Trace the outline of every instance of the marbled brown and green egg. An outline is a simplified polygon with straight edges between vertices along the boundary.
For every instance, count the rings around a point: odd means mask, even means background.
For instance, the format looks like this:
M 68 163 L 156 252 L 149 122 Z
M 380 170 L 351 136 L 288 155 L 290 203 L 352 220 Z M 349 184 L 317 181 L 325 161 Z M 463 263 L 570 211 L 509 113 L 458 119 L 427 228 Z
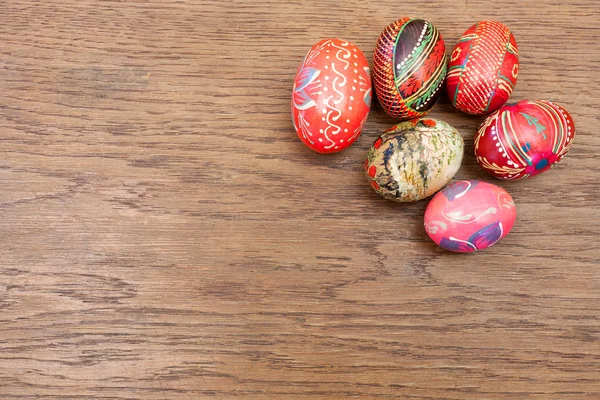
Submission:
M 424 118 L 398 124 L 381 135 L 375 142 L 369 151 L 365 163 L 367 175 L 374 190 L 385 198 L 399 202 L 411 202 L 420 200 L 432 195 L 441 189 L 449 182 L 459 169 L 463 158 L 464 144 L 462 137 L 456 129 L 444 121 L 431 118 Z

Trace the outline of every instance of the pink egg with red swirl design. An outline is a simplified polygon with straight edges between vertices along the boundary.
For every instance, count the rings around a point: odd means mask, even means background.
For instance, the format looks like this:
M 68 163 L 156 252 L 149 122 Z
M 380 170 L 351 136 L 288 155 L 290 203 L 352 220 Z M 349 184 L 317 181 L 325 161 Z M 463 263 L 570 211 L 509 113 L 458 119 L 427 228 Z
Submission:
M 496 243 L 510 232 L 516 220 L 516 208 L 513 200 L 509 193 L 501 187 L 483 181 L 473 180 L 453 182 L 434 196 L 427 206 L 424 218 L 425 229 L 431 239 L 442 248 L 455 252 L 471 252 L 484 249 Z
M 362 131 L 370 110 L 372 89 L 370 73 L 368 61 L 360 49 L 350 42 L 340 39 L 325 39 L 314 45 L 309 51 L 298 70 L 295 79 L 292 98 L 292 120 L 299 138 L 306 146 L 319 153 L 335 153 L 347 148 L 358 138 Z
M 537 175 L 549 169 L 563 158 L 570 149 L 575 133 L 575 126 L 572 118 L 566 110 L 558 105 L 548 101 L 538 100 L 533 101 L 525 100 L 517 103 L 504 106 L 488 117 L 480 127 L 474 143 L 476 159 L 482 168 L 495 177 L 500 179 L 511 180 L 521 179 Z

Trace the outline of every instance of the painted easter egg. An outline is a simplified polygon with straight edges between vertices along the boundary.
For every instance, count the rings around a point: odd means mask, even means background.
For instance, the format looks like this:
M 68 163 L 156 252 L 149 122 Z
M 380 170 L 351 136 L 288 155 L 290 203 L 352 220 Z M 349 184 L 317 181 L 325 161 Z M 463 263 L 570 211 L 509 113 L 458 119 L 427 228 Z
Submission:
M 456 252 L 471 252 L 489 247 L 508 234 L 514 225 L 516 218 L 516 207 L 510 194 L 500 187 L 483 181 L 470 180 L 453 182 L 434 196 L 426 208 L 424 219 L 425 228 L 430 238 L 442 248 Z
M 446 58 L 444 41 L 436 28 L 430 23 L 422 19 L 407 18 L 400 19 L 386 27 L 379 37 L 374 54 L 373 79 L 377 96 L 382 107 L 389 116 L 402 120 L 407 120 L 421 117 L 428 113 L 438 100 L 446 76 Z
M 549 101 L 533 101 L 525 100 L 514 104 L 505 106 L 498 110 L 487 118 L 480 127 L 474 143 L 476 159 L 482 168 L 497 178 L 512 180 L 533 176 L 545 171 L 561 160 L 564 155 L 570 150 L 575 131 L 574 122 L 568 112 L 561 107 Z
M 517 45 L 514 36 L 504 24 L 496 21 L 481 21 L 468 29 L 462 36 L 452 52 L 448 66 L 446 86 L 449 99 L 456 108 L 466 113 L 476 115 L 483 115 L 494 111 L 501 107 L 509 98 L 516 84 L 519 66 L 519 58 Z
M 443 121 L 430 118 L 424 118 L 398 124 L 382 134 L 374 143 L 369 151 L 365 162 L 366 174 L 374 190 L 385 198 L 399 202 L 408 202 L 417 201 L 432 195 L 446 185 L 456 173 L 460 167 L 463 156 L 464 146 L 463 139 L 455 128 Z
M 292 120 L 298 136 L 305 145 L 318 153 L 333 153 L 341 151 L 351 145 L 361 133 L 369 113 L 371 101 L 371 82 L 368 62 L 361 50 L 351 43 L 340 39 L 325 39 L 314 45 L 307 54 L 297 72 L 294 83 L 292 101 Z

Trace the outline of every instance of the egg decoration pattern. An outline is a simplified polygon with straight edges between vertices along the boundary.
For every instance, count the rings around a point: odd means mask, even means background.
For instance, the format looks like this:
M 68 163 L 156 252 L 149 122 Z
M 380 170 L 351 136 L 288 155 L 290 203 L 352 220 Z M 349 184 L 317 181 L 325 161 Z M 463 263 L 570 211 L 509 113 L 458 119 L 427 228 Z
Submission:
M 536 175 L 545 171 L 561 160 L 566 153 L 570 150 L 575 132 L 575 126 L 572 118 L 566 110 L 552 102 L 539 100 L 535 101 L 524 100 L 511 105 L 504 106 L 486 119 L 479 128 L 474 144 L 476 160 L 484 170 L 497 178 L 509 180 L 521 179 Z
M 371 101 L 371 80 L 368 62 L 362 51 L 350 42 L 339 39 L 325 39 L 314 45 L 307 54 L 297 72 L 294 83 L 292 101 L 292 118 L 295 129 L 302 142 L 314 151 L 321 153 L 332 153 L 340 151 L 351 145 L 361 133 L 369 113 Z
M 424 219 L 425 229 L 431 239 L 442 248 L 456 252 L 471 252 L 484 249 L 494 244 L 508 234 L 516 221 L 516 207 L 510 194 L 500 187 L 483 181 L 470 180 L 453 182 L 434 196 L 426 208 Z
M 412 19 L 407 17 L 398 20 L 386 27 L 379 37 L 374 54 L 373 80 L 378 99 L 385 112 L 392 117 L 402 120 L 407 120 L 421 117 L 428 113 L 438 100 L 446 76 L 446 58 L 444 41 L 436 28 L 429 22 L 422 19 Z
M 447 92 L 450 100 L 456 108 L 468 114 L 481 115 L 495 111 L 507 101 L 516 85 L 519 66 L 519 55 L 517 46 L 514 36 L 504 24 L 496 21 L 480 21 L 471 27 L 464 33 L 451 53 L 447 75 Z
M 413 202 L 430 196 L 447 184 L 460 168 L 464 149 L 463 139 L 455 128 L 443 121 L 430 118 L 401 122 L 384 133 L 374 143 L 367 155 L 365 162 L 366 174 L 374 190 L 385 198 L 399 202 Z

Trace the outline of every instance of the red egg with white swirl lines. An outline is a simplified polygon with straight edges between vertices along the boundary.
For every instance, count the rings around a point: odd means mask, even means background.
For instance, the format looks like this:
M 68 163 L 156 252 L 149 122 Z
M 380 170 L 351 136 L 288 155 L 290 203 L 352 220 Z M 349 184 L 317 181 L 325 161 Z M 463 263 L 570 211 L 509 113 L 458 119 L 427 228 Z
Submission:
M 540 100 L 525 100 L 501 108 L 487 118 L 480 127 L 474 143 L 476 160 L 484 170 L 499 179 L 512 180 L 521 179 L 537 175 L 547 170 L 560 161 L 566 153 L 570 150 L 575 133 L 575 128 L 573 120 L 569 113 L 562 107 L 552 102 Z
M 322 40 L 311 48 L 298 69 L 295 79 L 292 98 L 292 120 L 299 138 L 309 148 L 319 153 L 333 153 L 341 151 L 351 145 L 360 135 L 367 119 L 371 103 L 371 80 L 368 62 L 361 50 L 350 42 L 336 38 Z

